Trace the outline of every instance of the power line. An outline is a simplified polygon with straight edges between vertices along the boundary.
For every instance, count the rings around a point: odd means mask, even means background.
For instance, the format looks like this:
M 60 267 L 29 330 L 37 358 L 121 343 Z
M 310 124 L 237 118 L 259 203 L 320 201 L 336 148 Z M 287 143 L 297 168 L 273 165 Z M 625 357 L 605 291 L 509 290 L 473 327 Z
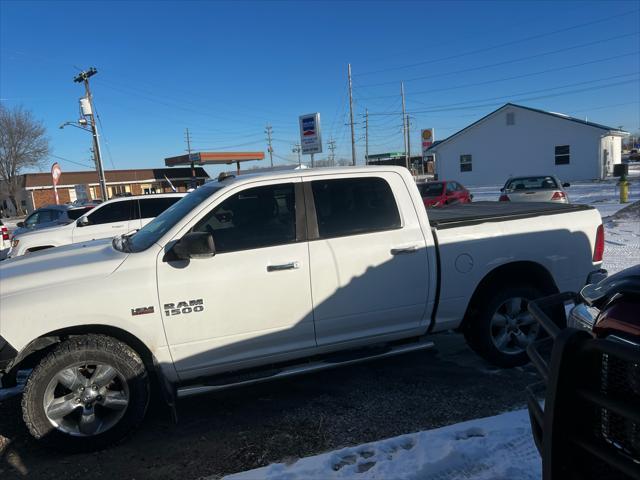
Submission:
M 491 46 L 473 50 L 457 54 L 399 66 L 386 68 L 357 74 L 356 76 L 362 76 L 376 74 L 394 70 L 414 67 L 428 64 L 430 65 L 437 62 L 453 59 L 485 52 L 517 44 L 576 29 L 604 22 L 640 11 L 636 9 L 622 13 L 584 23 L 571 26 L 561 29 L 531 36 Z
M 67 158 L 52 154 L 49 154 L 49 156 L 57 159 L 61 160 L 80 166 L 93 169 L 95 167 L 94 165 L 86 164 L 77 161 L 71 160 Z
M 446 91 L 485 85 L 511 80 L 533 76 L 574 68 L 587 65 L 595 64 L 635 55 L 639 54 L 640 50 L 637 51 L 620 55 L 607 57 L 595 60 L 538 71 L 534 72 L 496 79 L 459 85 L 433 89 L 415 92 L 411 92 L 412 97 L 415 95 L 431 94 L 437 92 Z M 373 97 L 366 97 L 360 99 L 362 100 L 369 100 L 381 98 L 396 98 L 397 95 L 391 94 Z
M 487 64 L 463 69 L 454 71 L 442 72 L 405 79 L 404 82 L 409 82 L 433 78 L 468 72 L 488 68 L 510 64 L 531 59 L 555 54 L 586 47 L 619 39 L 638 35 L 640 31 L 636 31 L 629 33 L 615 36 L 604 39 L 589 42 L 581 44 L 554 50 L 503 61 L 491 64 Z M 372 84 L 364 84 L 365 87 L 392 85 L 397 83 L 397 81 L 389 81 Z
M 440 109 L 449 109 L 449 107 L 457 107 L 452 109 L 462 108 L 466 105 L 478 102 L 503 99 L 509 99 L 515 96 L 518 96 L 545 92 L 553 90 L 594 83 L 617 78 L 630 77 L 628 76 L 638 75 L 640 71 L 617 75 L 581 82 L 579 82 L 541 89 L 524 92 L 510 94 L 497 97 L 492 97 L 472 100 L 450 104 L 432 105 L 429 110 L 416 110 L 409 113 L 416 113 L 438 111 L 443 111 Z M 369 113 L 369 115 L 396 115 L 401 113 L 399 112 L 391 112 L 387 113 Z M 613 85 L 632 82 L 636 80 L 629 80 L 631 81 L 610 84 Z M 570 93 L 571 92 L 562 92 L 559 94 Z M 595 87 L 591 89 L 600 88 L 601 87 Z

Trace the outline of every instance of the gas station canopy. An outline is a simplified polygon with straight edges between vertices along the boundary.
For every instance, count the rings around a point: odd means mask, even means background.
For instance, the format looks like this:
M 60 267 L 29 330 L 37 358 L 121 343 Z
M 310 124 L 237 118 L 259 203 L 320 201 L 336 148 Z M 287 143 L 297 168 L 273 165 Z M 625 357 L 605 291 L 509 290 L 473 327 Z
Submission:
M 265 158 L 264 152 L 197 152 L 178 156 L 165 158 L 165 165 L 169 167 L 181 165 L 196 165 L 200 166 L 204 165 L 227 164 L 236 163 L 238 172 L 240 169 L 240 162 L 262 160 Z

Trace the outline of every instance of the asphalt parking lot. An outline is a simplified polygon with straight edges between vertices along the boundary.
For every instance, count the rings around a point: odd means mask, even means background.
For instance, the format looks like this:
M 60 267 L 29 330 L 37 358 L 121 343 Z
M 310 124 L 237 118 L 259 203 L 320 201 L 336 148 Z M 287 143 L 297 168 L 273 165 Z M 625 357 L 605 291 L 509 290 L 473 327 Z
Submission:
M 492 367 L 469 350 L 459 334 L 440 334 L 432 337 L 436 344 L 434 349 L 258 386 L 181 400 L 178 406 L 179 424 L 173 423 L 168 412 L 161 406 L 154 406 L 140 430 L 124 443 L 104 451 L 90 454 L 68 455 L 43 449 L 32 440 L 21 421 L 20 396 L 0 401 L 0 478 L 74 479 L 78 478 L 159 479 L 214 477 L 348 446 L 491 415 L 525 405 L 525 387 L 536 379 L 533 367 L 500 370 Z

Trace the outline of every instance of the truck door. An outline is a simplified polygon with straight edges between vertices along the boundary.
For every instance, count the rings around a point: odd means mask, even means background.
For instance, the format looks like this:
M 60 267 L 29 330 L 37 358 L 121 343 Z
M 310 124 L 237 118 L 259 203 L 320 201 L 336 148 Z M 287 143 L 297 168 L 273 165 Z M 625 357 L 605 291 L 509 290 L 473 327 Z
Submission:
M 175 365 L 181 377 L 187 378 L 260 363 L 303 356 L 316 347 L 314 332 L 309 275 L 308 245 L 305 239 L 306 228 L 300 180 L 296 179 L 232 191 L 209 211 L 194 219 L 191 231 L 212 232 L 217 253 L 211 258 L 189 260 L 188 264 L 163 261 L 162 254 L 158 260 L 158 280 L 160 301 L 167 339 Z
M 370 337 L 396 334 L 420 328 L 427 300 L 428 274 L 426 243 L 410 196 L 400 175 L 390 172 L 367 176 L 334 178 L 323 176 L 305 178 L 306 201 L 316 210 L 311 213 L 309 243 L 316 337 L 319 346 Z
M 77 221 L 73 231 L 73 243 L 105 238 L 109 238 L 127 233 L 131 230 L 130 225 L 133 220 L 134 223 L 135 210 L 137 207 L 137 200 L 133 199 L 127 200 L 120 200 L 103 204 L 90 211 L 86 216 L 89 220 L 89 224 L 80 226 Z

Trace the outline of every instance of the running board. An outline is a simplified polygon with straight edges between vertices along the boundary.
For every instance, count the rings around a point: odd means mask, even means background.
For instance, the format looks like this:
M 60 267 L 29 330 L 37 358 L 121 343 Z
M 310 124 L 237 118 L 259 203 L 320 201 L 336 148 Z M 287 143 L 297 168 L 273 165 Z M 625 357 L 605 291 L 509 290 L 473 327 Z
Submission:
M 244 380 L 226 383 L 221 383 L 213 385 L 202 384 L 185 386 L 177 389 L 177 394 L 178 398 L 182 398 L 204 393 L 215 392 L 233 388 L 252 385 L 278 379 L 292 377 L 298 375 L 316 372 L 333 368 L 355 364 L 367 361 L 390 357 L 406 353 L 429 349 L 433 347 L 434 343 L 430 341 L 421 341 L 418 342 L 393 346 L 386 350 L 372 355 L 366 355 L 341 361 L 332 361 L 330 357 L 324 360 L 307 363 L 288 366 L 276 371 L 272 370 L 267 371 L 264 375 Z

